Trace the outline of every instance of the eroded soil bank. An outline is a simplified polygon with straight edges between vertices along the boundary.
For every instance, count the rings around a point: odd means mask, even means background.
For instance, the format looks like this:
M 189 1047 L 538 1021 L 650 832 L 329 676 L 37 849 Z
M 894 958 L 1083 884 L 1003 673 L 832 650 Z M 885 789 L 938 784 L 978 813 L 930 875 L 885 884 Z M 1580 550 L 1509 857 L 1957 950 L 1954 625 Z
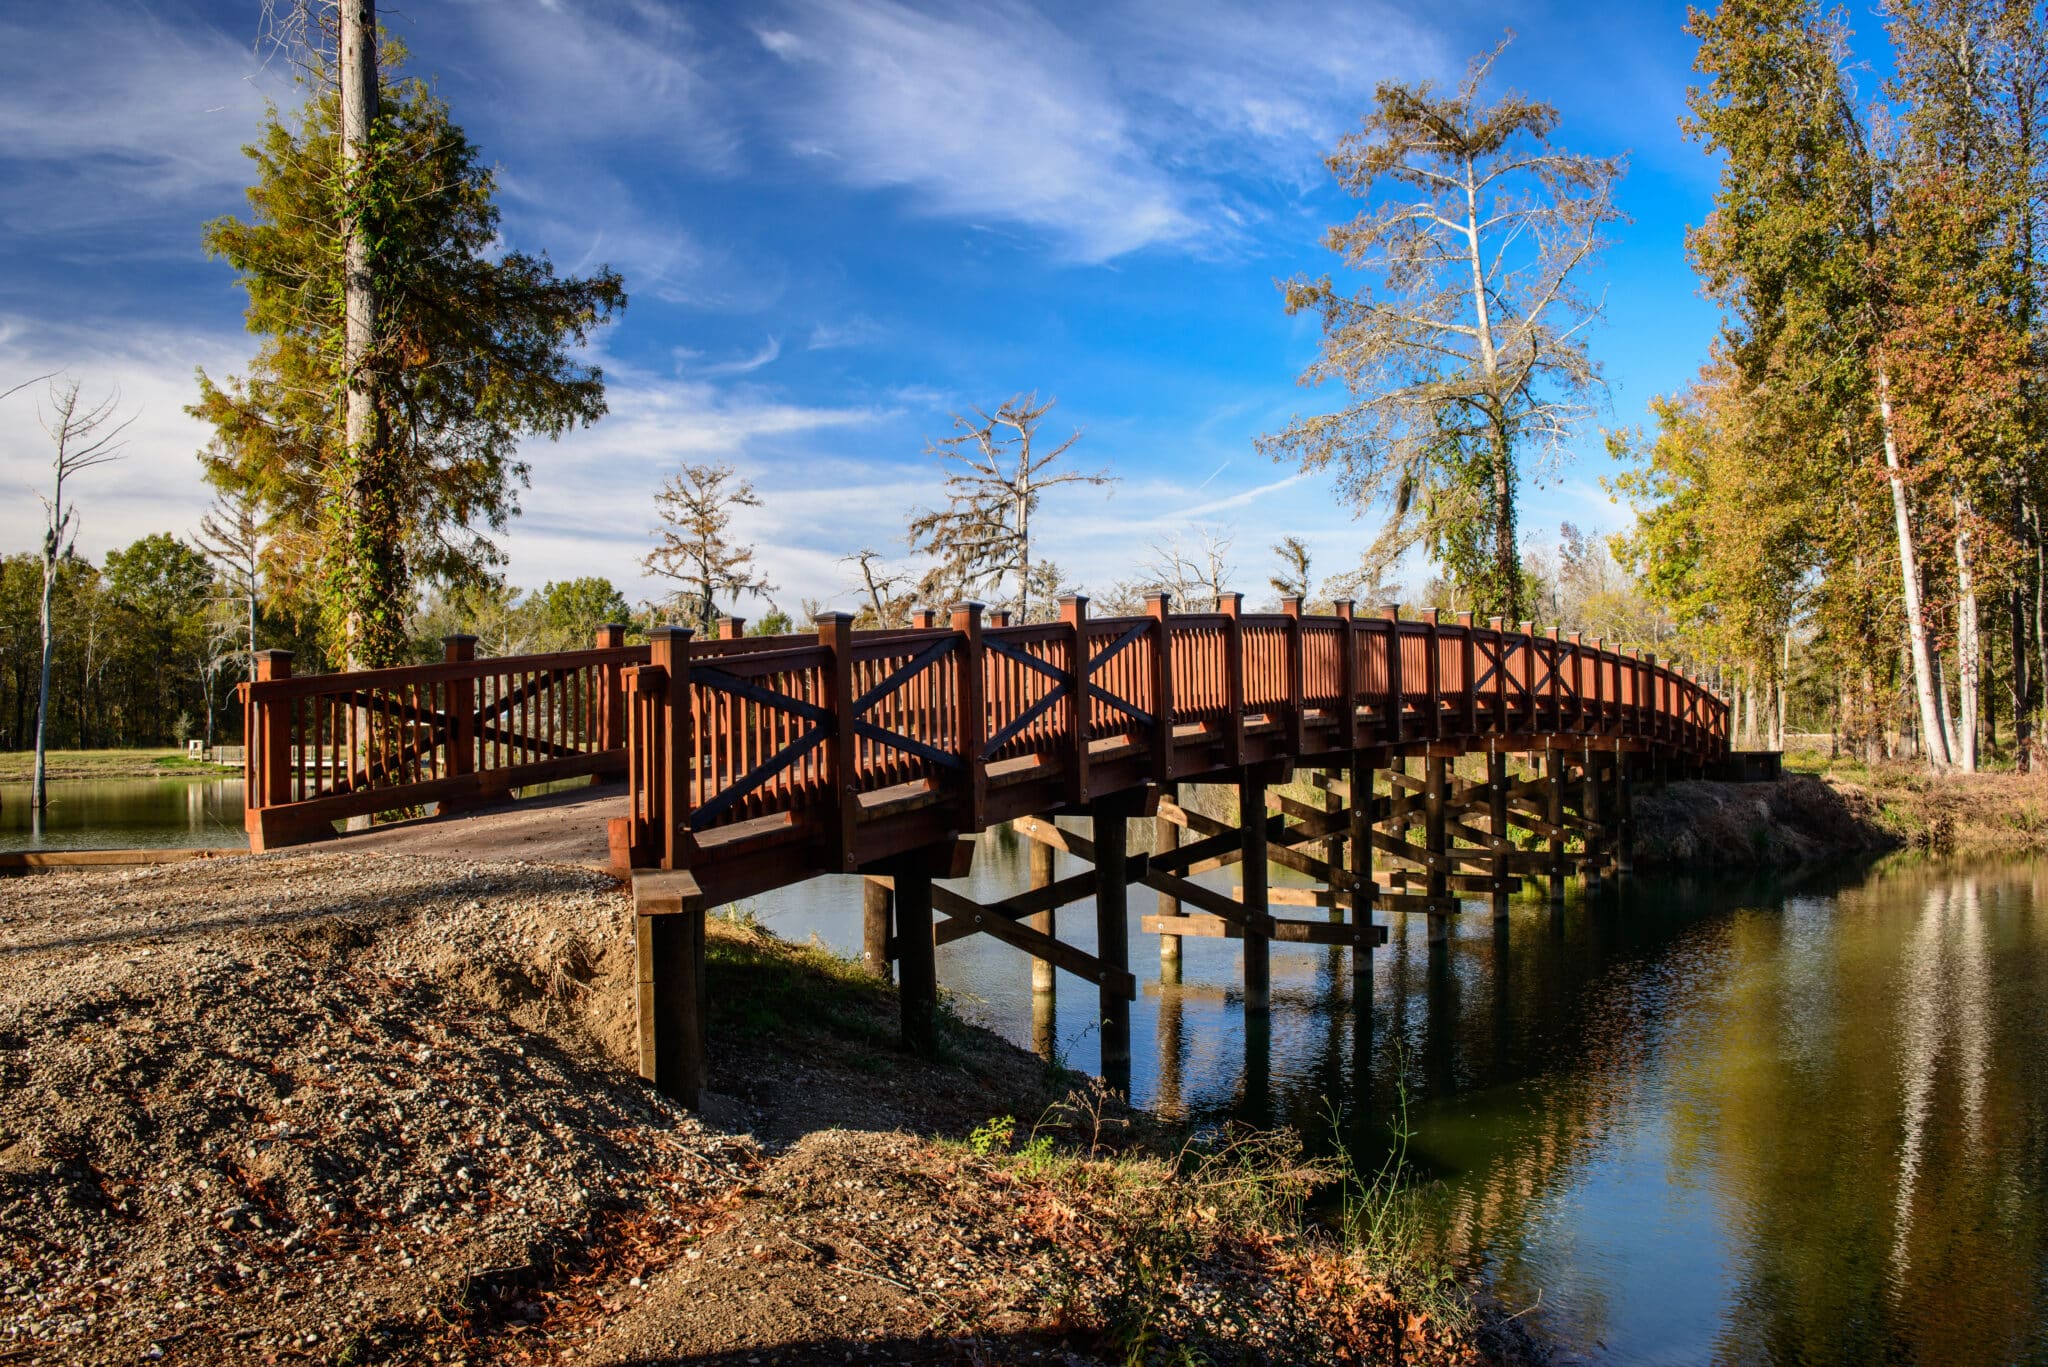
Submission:
M 1814 774 L 1793 774 L 1773 783 L 1674 782 L 1660 790 L 1643 784 L 1635 798 L 1637 868 L 1646 871 L 1761 870 L 1796 868 L 1908 848 L 1936 855 L 2016 854 L 2048 849 L 2048 774 L 1986 773 L 1935 778 L 1915 766 L 1855 767 Z
M 1435 1288 L 1404 1284 L 1396 1261 L 1346 1251 L 1301 1212 L 1305 1194 L 1331 1177 L 1270 1136 L 1190 1158 L 1144 1116 L 1127 1116 L 1035 1058 L 948 1016 L 939 1062 L 913 1061 L 894 1047 L 894 995 L 841 960 L 726 921 L 713 924 L 715 1077 L 701 1116 L 683 1115 L 631 1075 L 630 919 L 625 893 L 608 878 L 561 866 L 323 853 L 0 881 L 0 1358 L 6 1362 L 1069 1362 L 1170 1360 L 1479 1362 L 1527 1356 L 1528 1344 Z

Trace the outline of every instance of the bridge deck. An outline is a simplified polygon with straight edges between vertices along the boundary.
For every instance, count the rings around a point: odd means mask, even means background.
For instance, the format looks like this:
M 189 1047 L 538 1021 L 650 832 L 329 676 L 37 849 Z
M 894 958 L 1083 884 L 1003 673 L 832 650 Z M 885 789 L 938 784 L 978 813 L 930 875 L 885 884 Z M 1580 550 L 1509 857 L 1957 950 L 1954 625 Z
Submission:
M 544 861 L 610 869 L 606 838 L 608 820 L 626 815 L 628 798 L 623 784 L 614 783 L 586 789 L 573 789 L 519 800 L 503 805 L 388 824 L 333 836 L 301 848 L 320 850 L 418 855 L 488 862 Z

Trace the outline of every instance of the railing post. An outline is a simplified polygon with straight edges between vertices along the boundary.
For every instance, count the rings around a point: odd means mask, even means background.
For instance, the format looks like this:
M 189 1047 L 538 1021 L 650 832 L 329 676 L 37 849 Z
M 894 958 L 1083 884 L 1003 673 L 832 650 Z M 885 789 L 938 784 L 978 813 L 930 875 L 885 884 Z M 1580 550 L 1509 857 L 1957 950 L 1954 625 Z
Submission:
M 1357 710 L 1359 681 L 1357 667 L 1358 646 L 1354 621 L 1355 603 L 1351 600 L 1336 600 L 1334 607 L 1335 614 L 1342 625 L 1339 670 L 1339 744 L 1346 752 L 1358 748 Z
M 1174 717 L 1171 658 L 1170 597 L 1164 590 L 1146 593 L 1146 614 L 1153 622 L 1152 684 L 1155 752 L 1154 779 L 1162 784 L 1174 777 Z
M 1523 689 L 1527 714 L 1525 720 L 1527 733 L 1533 736 L 1539 731 L 1539 707 L 1535 692 L 1535 668 L 1537 647 L 1533 621 L 1523 620 L 1518 625 L 1523 666 Z
M 982 643 L 982 604 L 968 600 L 950 607 L 951 627 L 961 637 L 958 648 L 958 712 L 962 758 L 966 768 L 962 804 L 963 830 L 979 832 L 985 824 L 987 784 L 986 768 L 987 712 L 984 696 L 984 655 Z
M 1440 636 L 1441 610 L 1433 607 L 1425 616 L 1427 639 L 1425 666 L 1426 687 L 1429 699 L 1430 721 L 1428 735 L 1433 740 L 1442 738 L 1442 700 Z
M 1402 673 L 1402 646 L 1398 603 L 1389 603 L 1381 611 L 1388 626 L 1388 642 L 1387 675 L 1389 696 L 1387 738 L 1390 744 L 1400 744 L 1404 738 L 1404 714 L 1405 704 Z
M 731 641 L 744 637 L 746 618 L 728 615 L 720 617 L 717 622 L 717 639 L 721 641 Z
M 1246 744 L 1245 718 L 1247 686 L 1241 619 L 1242 613 L 1242 593 L 1219 594 L 1217 608 L 1226 619 L 1224 631 L 1225 671 L 1228 710 L 1224 738 L 1226 763 L 1234 766 L 1244 764 Z
M 599 715 L 596 719 L 596 748 L 606 751 L 623 748 L 625 744 L 624 705 L 621 666 L 616 662 L 607 662 L 600 667 Z M 601 650 L 616 650 L 625 647 L 626 625 L 614 623 L 599 626 L 594 635 L 594 647 Z
M 443 741 L 446 757 L 445 775 L 450 777 L 469 776 L 474 772 L 476 722 L 473 679 L 465 677 L 447 679 L 444 702 L 445 728 Z M 475 658 L 476 636 L 464 634 L 443 636 L 444 663 L 455 664 L 472 662 Z M 456 810 L 461 804 L 444 800 L 437 807 L 438 812 L 444 813 Z
M 936 629 L 937 623 L 937 611 L 931 607 L 917 608 L 912 615 L 912 624 L 915 629 L 924 630 Z
M 249 833 L 251 852 L 263 852 L 279 832 L 275 821 L 267 815 L 267 810 L 290 802 L 291 734 L 289 704 L 256 697 L 252 688 L 245 716 L 244 750 L 245 792 L 245 830 Z M 255 683 L 292 678 L 293 652 L 281 650 L 266 650 L 255 652 Z
M 663 870 L 689 868 L 695 842 L 690 824 L 691 788 L 695 765 L 696 741 L 688 681 L 690 641 L 694 633 L 689 627 L 659 626 L 650 635 L 650 663 L 664 673 L 660 696 L 652 700 L 665 721 L 659 729 L 665 743 L 653 758 L 661 802 L 661 828 L 653 834 Z
M 1069 800 L 1078 803 L 1087 801 L 1089 796 L 1088 766 L 1089 762 L 1090 714 L 1087 624 L 1088 597 L 1080 595 L 1065 595 L 1060 598 L 1060 621 L 1069 628 L 1071 642 L 1067 683 L 1071 730 L 1067 782 Z
M 1302 753 L 1305 741 L 1305 653 L 1301 620 L 1302 598 L 1290 595 L 1282 599 L 1282 611 L 1286 619 L 1286 660 L 1289 721 L 1288 725 L 1289 751 L 1296 756 Z
M 1574 731 L 1583 733 L 1586 729 L 1586 696 L 1584 658 L 1582 647 L 1582 632 L 1574 631 L 1568 636 L 1575 703 Z
M 1465 733 L 1468 737 L 1477 735 L 1477 697 L 1476 648 L 1474 638 L 1474 615 L 1469 611 L 1460 611 L 1457 616 L 1457 624 L 1461 637 L 1462 690 L 1464 703 Z
M 1496 666 L 1494 672 L 1495 703 L 1493 711 L 1493 735 L 1507 735 L 1510 731 L 1507 714 L 1508 643 L 1506 637 L 1504 617 L 1491 615 L 1488 620 L 1489 628 L 1495 636 Z
M 991 609 L 988 613 L 987 625 L 992 628 L 1006 628 L 1012 624 L 1012 612 L 1008 609 Z
M 858 871 L 857 846 L 859 795 L 858 750 L 853 702 L 852 615 L 840 612 L 827 612 L 813 619 L 820 645 L 829 650 L 832 662 L 825 695 L 834 718 L 834 732 L 827 746 L 829 791 L 834 795 L 831 844 L 842 872 Z

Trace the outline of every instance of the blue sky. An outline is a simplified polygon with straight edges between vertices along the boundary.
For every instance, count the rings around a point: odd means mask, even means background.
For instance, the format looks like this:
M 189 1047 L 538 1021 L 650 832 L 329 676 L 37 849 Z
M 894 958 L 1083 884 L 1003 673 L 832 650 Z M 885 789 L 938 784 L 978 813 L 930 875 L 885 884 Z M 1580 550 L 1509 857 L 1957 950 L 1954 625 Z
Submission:
M 499 172 L 506 240 L 578 271 L 605 262 L 623 272 L 632 305 L 594 347 L 611 380 L 611 417 L 559 443 L 528 443 L 534 481 L 505 543 L 515 584 L 601 572 L 643 597 L 638 561 L 652 539 L 652 490 L 678 460 L 728 460 L 756 482 L 766 505 L 741 519 L 786 606 L 853 603 L 846 553 L 870 544 L 899 559 L 907 509 L 936 499 L 940 471 L 922 447 L 959 411 L 1028 389 L 1059 398 L 1051 423 L 1085 432 L 1075 456 L 1118 475 L 1116 488 L 1056 493 L 1039 525 L 1041 548 L 1086 589 L 1130 573 L 1152 543 L 1206 524 L 1235 535 L 1236 582 L 1260 599 L 1280 535 L 1307 539 L 1320 576 L 1351 567 L 1374 532 L 1327 485 L 1258 456 L 1253 438 L 1337 397 L 1297 388 L 1317 325 L 1283 315 L 1275 279 L 1332 268 L 1321 231 L 1355 211 L 1321 163 L 1384 78 L 1455 80 L 1468 56 L 1517 30 L 1497 78 L 1560 107 L 1560 141 L 1577 151 L 1630 154 L 1620 202 L 1633 219 L 1599 269 L 1607 316 L 1591 340 L 1612 388 L 1605 426 L 1642 422 L 1648 399 L 1688 383 L 1716 327 L 1683 258 L 1683 231 L 1706 214 L 1715 168 L 1677 129 L 1693 55 L 1678 4 L 1169 3 L 919 5 L 801 0 L 753 5 L 422 0 L 385 15 Z M 127 462 L 86 477 L 80 550 L 95 556 L 153 529 L 190 533 L 209 499 L 194 457 L 206 434 L 183 415 L 195 367 L 238 374 L 252 351 L 230 271 L 200 254 L 200 224 L 240 208 L 263 99 L 293 99 L 280 63 L 258 50 L 259 4 L 82 3 L 9 7 L 0 32 L 0 384 L 64 368 L 97 391 L 118 385 L 137 418 Z M 1575 458 L 1531 481 L 1522 524 L 1530 541 L 1552 540 L 1559 520 L 1612 529 L 1624 518 L 1594 484 L 1610 465 L 1589 428 Z M 33 546 L 47 446 L 22 395 L 0 408 L 0 547 Z

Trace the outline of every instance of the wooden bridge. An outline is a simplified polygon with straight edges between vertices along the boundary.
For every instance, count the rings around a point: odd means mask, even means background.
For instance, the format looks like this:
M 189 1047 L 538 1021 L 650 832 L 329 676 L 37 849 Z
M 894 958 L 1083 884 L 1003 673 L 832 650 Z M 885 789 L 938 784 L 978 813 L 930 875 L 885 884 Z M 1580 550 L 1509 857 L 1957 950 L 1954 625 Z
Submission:
M 629 814 L 610 822 L 612 864 L 632 877 L 637 916 L 642 1073 L 693 1105 L 704 1074 L 703 921 L 706 908 L 826 874 L 864 874 L 867 958 L 898 979 L 906 1043 L 934 1047 L 936 943 L 986 933 L 1033 957 L 1044 986 L 1056 966 L 1094 983 L 1100 993 L 1104 1075 L 1128 1086 L 1129 888 L 1155 889 L 1160 911 L 1141 920 L 1173 965 L 1184 935 L 1241 939 L 1247 1009 L 1268 1009 L 1271 940 L 1350 946 L 1354 974 L 1370 975 L 1374 909 L 1428 916 L 1430 940 L 1442 941 L 1461 894 L 1487 893 L 1497 917 L 1522 879 L 1544 880 L 1558 902 L 1567 876 L 1628 872 L 1634 780 L 1707 771 L 1728 760 L 1727 705 L 1680 669 L 1580 638 L 1458 617 L 1309 616 L 1291 599 L 1280 614 L 1246 615 L 1234 593 L 1206 613 L 1179 613 L 1154 594 L 1143 618 L 1091 619 L 1084 597 L 1063 598 L 1058 621 L 1018 625 L 969 602 L 900 630 L 854 632 L 848 615 L 822 617 L 813 636 L 748 637 L 728 618 L 714 640 L 666 627 L 638 647 L 607 626 L 592 650 L 476 660 L 473 638 L 449 637 L 443 664 L 292 678 L 288 653 L 265 652 L 246 691 L 247 827 L 254 850 L 332 836 L 336 819 L 455 812 L 505 799 L 518 789 L 583 776 L 626 779 Z M 1090 863 L 1090 872 L 1054 881 L 1050 857 L 1033 861 L 1033 888 L 984 906 L 940 884 L 969 872 L 973 834 L 998 823 Z M 1095 900 L 1096 952 L 1057 938 L 1055 909 L 1086 897 Z M 1230 818 L 1206 815 L 1182 785 L 1226 785 Z M 1153 852 L 1128 853 L 1129 820 L 1157 822 Z M 1310 876 L 1316 888 L 1269 888 L 1271 864 Z M 1239 864 L 1243 886 L 1225 893 L 1194 879 Z M 1057 814 L 1088 817 L 1089 835 L 1055 824 Z

